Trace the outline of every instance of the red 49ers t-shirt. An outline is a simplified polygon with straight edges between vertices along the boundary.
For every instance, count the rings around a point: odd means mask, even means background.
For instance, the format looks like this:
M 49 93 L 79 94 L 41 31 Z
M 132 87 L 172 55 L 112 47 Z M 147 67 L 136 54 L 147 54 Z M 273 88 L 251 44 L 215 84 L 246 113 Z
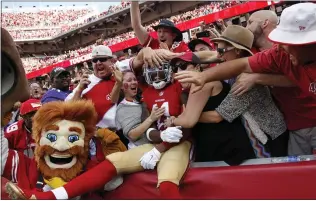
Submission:
M 170 50 L 171 51 L 176 53 L 189 52 L 190 50 L 187 45 L 184 41 L 180 41 L 182 42 L 174 42 Z M 158 40 L 149 35 L 146 41 L 143 45 L 145 47 L 151 47 L 153 49 L 160 49 L 160 44 Z
M 260 52 L 249 58 L 249 64 L 253 72 L 258 73 L 266 73 L 283 74 L 295 83 L 296 83 L 298 87 L 293 87 L 289 88 L 285 87 L 273 87 L 272 92 L 277 101 L 277 103 L 283 113 L 289 130 L 295 130 L 312 127 L 316 126 L 316 62 L 302 66 L 293 66 L 287 53 L 281 50 L 278 50 L 276 44 L 274 47 L 266 51 Z
M 115 84 L 115 82 L 112 77 L 110 80 L 103 80 L 101 81 L 97 84 L 90 90 L 85 94 L 83 96 L 85 99 L 92 100 L 93 104 L 94 102 L 95 109 L 98 115 L 98 121 L 102 120 L 103 117 L 110 108 L 114 105 L 115 105 L 111 100 L 109 95 L 110 95 Z

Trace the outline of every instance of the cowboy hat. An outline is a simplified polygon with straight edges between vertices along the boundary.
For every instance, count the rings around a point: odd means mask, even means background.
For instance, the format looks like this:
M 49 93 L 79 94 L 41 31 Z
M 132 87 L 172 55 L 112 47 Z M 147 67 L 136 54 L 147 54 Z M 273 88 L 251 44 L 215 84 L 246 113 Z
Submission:
M 235 47 L 235 48 L 247 51 L 248 52 L 252 55 L 254 54 L 251 51 L 252 45 L 254 40 L 254 36 L 252 32 L 249 30 L 241 26 L 235 25 L 229 25 L 222 34 L 219 38 L 215 38 L 211 40 L 215 43 L 217 43 L 223 41 L 228 43 Z
M 153 28 L 155 31 L 159 30 L 157 29 L 162 27 L 164 28 L 168 28 L 172 30 L 172 32 L 176 34 L 177 35 L 175 39 L 174 40 L 174 41 L 179 42 L 183 40 L 182 32 L 174 25 L 174 23 L 168 20 L 164 19 L 162 19 L 157 26 L 153 26 Z

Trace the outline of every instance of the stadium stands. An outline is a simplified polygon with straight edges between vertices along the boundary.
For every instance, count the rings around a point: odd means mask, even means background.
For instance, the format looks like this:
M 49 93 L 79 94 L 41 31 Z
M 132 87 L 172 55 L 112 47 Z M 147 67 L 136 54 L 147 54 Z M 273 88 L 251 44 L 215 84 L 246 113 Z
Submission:
M 65 52 L 64 54 L 54 56 L 46 57 L 32 57 L 22 58 L 23 63 L 27 73 L 40 69 L 47 66 L 53 65 L 66 59 L 71 59 L 81 55 L 85 54 L 90 51 L 93 45 L 92 45 L 72 51 Z M 61 27 L 60 23 L 58 24 L 59 28 L 53 29 L 43 29 L 39 24 L 35 23 L 34 25 L 30 24 L 29 26 L 33 28 L 32 30 L 18 30 L 14 29 L 12 25 L 7 22 L 4 22 L 5 26 L 10 27 L 9 31 L 15 39 L 20 39 L 45 38 L 49 38 L 56 35 L 60 34 L 71 29 L 69 27 L 77 28 L 75 27 L 79 24 L 74 24 L 67 26 Z M 217 12 L 223 9 L 228 8 L 237 3 L 235 2 L 210 2 L 209 4 L 201 6 L 193 10 L 176 15 L 169 18 L 171 20 L 176 24 L 184 22 L 193 18 L 197 18 L 215 12 Z M 86 24 L 98 18 L 103 17 L 114 12 L 117 12 L 131 5 L 127 2 L 122 2 L 120 6 L 114 6 L 110 7 L 108 11 L 102 12 L 101 14 L 97 15 L 90 16 L 89 18 L 83 20 Z M 121 34 L 114 37 L 105 39 L 104 44 L 109 46 L 131 39 L 135 37 L 134 32 L 127 32 L 122 34 Z M 158 20 L 146 26 L 149 32 L 153 31 L 152 26 L 158 24 L 159 20 Z M 82 11 L 82 13 L 89 13 L 87 8 L 86 11 Z M 65 21 L 59 20 L 54 22 L 63 22 Z M 34 30 L 34 27 L 39 27 L 39 29 Z M 71 16 L 63 18 L 67 19 L 71 18 Z M 33 15 L 38 14 L 42 12 L 36 12 L 38 13 Z

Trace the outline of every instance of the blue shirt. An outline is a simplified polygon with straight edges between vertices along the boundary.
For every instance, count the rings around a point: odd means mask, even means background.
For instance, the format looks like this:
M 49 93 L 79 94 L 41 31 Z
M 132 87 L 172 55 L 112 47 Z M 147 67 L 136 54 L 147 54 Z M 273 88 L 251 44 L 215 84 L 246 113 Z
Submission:
M 67 98 L 66 97 L 72 92 L 68 90 L 69 91 L 62 91 L 58 89 L 53 88 L 49 90 L 43 95 L 43 96 L 41 100 L 41 103 L 46 103 L 54 101 L 63 101 Z

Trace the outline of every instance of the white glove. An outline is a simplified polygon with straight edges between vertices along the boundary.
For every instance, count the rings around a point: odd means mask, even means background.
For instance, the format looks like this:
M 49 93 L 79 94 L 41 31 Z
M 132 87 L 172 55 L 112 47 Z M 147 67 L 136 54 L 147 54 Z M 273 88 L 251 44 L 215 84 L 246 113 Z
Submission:
M 182 132 L 180 129 L 182 127 L 168 127 L 168 128 L 160 133 L 160 136 L 163 142 L 176 143 L 180 142 L 180 139 L 183 137 Z
M 154 148 L 148 152 L 144 154 L 140 160 L 141 166 L 145 169 L 154 169 L 158 161 L 160 160 L 161 154 L 156 148 Z

